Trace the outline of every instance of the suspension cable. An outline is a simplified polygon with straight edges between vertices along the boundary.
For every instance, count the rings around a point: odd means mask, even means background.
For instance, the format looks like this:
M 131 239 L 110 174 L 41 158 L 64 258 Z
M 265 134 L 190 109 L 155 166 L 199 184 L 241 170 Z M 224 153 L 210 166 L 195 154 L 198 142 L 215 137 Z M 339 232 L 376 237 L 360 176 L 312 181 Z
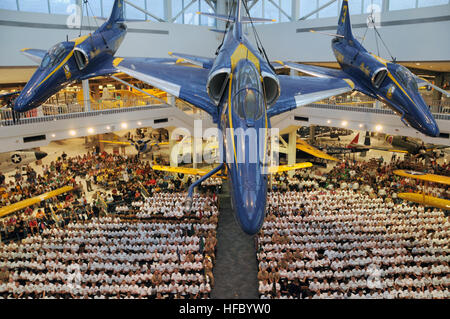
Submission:
M 95 19 L 94 12 L 88 0 L 84 0 L 84 1 L 87 5 L 86 4 L 86 9 L 88 20 L 88 24 L 90 20 L 89 19 L 88 6 L 89 8 L 90 11 L 91 9 L 91 13 L 95 24 L 96 24 L 98 30 L 99 26 L 97 20 Z M 108 44 L 102 33 L 103 32 L 99 32 L 100 36 L 101 36 L 106 47 L 107 48 L 108 48 Z
M 266 53 L 266 52 L 257 32 L 250 14 L 246 1 L 242 1 L 245 9 L 248 16 L 255 36 L 256 42 L 257 47 L 259 51 L 264 57 L 269 66 L 274 73 L 276 72 L 274 68 L 271 64 Z M 242 0 L 237 0 L 240 1 Z

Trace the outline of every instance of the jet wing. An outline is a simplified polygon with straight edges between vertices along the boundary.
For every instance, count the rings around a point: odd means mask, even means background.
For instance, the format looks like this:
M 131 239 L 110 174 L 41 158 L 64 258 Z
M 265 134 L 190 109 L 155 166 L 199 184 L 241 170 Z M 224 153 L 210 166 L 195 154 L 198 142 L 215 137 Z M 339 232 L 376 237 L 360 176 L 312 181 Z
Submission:
M 411 178 L 436 183 L 450 185 L 450 177 L 433 174 L 429 174 L 420 172 L 413 171 L 399 170 L 395 170 L 394 173 L 395 174 L 399 176 Z
M 202 57 L 199 56 L 186 54 L 173 52 L 169 52 L 169 55 L 172 56 L 185 60 L 193 64 L 201 67 L 205 69 L 211 69 L 212 66 L 214 61 L 212 58 Z
M 104 143 L 116 144 L 123 145 L 132 145 L 132 143 L 128 142 L 116 141 L 100 140 L 99 141 L 99 142 Z
M 289 62 L 285 62 L 284 65 L 286 67 L 312 76 L 326 78 L 340 78 L 342 79 L 348 77 L 342 70 L 335 69 L 316 66 L 310 65 L 301 64 Z
M 395 149 L 387 147 L 377 146 L 371 146 L 367 148 L 369 148 L 375 150 L 388 152 L 399 153 L 407 154 L 410 153 L 406 150 L 399 149 Z
M 110 58 L 105 59 L 101 62 L 93 64 L 89 64 L 87 68 L 84 71 L 84 75 L 80 77 L 80 80 L 83 80 L 99 76 L 106 76 L 115 74 L 120 72 L 114 65 L 115 58 L 111 56 Z M 175 64 L 176 60 L 175 58 L 140 58 L 143 62 L 154 63 L 162 63 Z
M 207 77 L 209 71 L 205 69 L 188 67 L 176 65 L 147 62 L 140 58 L 117 58 L 114 63 L 118 70 L 147 83 L 157 88 L 188 102 L 210 114 L 213 118 L 214 122 L 217 122 L 217 108 L 210 99 L 207 93 L 206 88 Z
M 297 139 L 297 143 L 296 148 L 315 157 L 334 161 L 339 161 L 338 159 L 327 154 L 313 147 L 304 141 L 300 139 Z
M 154 142 L 149 144 L 152 146 L 157 145 L 157 146 L 164 145 L 169 145 L 169 142 Z
M 445 199 L 435 197 L 418 193 L 399 193 L 398 196 L 399 198 L 410 201 L 428 206 L 430 206 L 440 208 L 445 210 L 449 210 L 450 208 L 450 201 Z
M 153 165 L 151 166 L 153 170 L 163 171 L 171 173 L 178 173 L 190 175 L 196 175 L 203 176 L 207 174 L 212 170 L 208 169 L 198 169 L 183 167 L 159 166 L 161 165 Z M 222 178 L 226 178 L 226 176 L 221 175 L 220 172 L 217 173 L 212 176 L 217 176 Z
M 38 64 L 40 64 L 42 60 L 47 52 L 48 51 L 36 49 L 25 48 L 21 50 L 22 53 L 34 62 Z
M 291 170 L 295 170 L 305 168 L 311 167 L 314 165 L 313 164 L 309 162 L 305 162 L 303 163 L 299 163 L 292 165 L 291 165 L 272 166 L 268 168 L 268 172 L 271 174 L 274 174 L 283 172 Z
M 416 76 L 415 75 L 415 79 L 417 83 L 418 87 L 430 87 L 434 89 L 435 89 L 448 97 L 450 97 L 450 92 L 448 92 L 433 84 L 427 81 Z
M 26 199 L 4 207 L 0 208 L 0 218 L 27 207 L 56 196 L 70 191 L 74 188 L 71 186 L 65 186 L 55 190 L 30 198 Z
M 291 110 L 297 107 L 308 104 L 348 92 L 352 91 L 354 87 L 354 83 L 350 80 L 346 79 L 326 78 L 317 78 L 279 75 L 278 78 L 280 82 L 280 88 L 281 92 L 280 96 L 274 105 L 268 109 L 267 115 L 271 117 Z

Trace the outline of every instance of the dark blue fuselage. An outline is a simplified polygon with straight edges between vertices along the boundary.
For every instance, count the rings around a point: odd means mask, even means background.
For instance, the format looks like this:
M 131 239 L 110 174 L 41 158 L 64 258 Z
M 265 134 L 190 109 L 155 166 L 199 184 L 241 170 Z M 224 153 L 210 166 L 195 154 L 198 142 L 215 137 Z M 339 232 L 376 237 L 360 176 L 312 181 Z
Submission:
M 224 61 L 218 67 L 231 67 L 231 72 L 223 95 L 219 104 L 221 117 L 219 123 L 219 127 L 222 131 L 224 143 L 224 151 L 228 174 L 231 185 L 232 204 L 236 214 L 236 219 L 245 233 L 252 235 L 258 232 L 263 223 L 266 209 L 267 183 L 267 175 L 264 170 L 267 160 L 268 138 L 267 134 L 270 123 L 266 110 L 266 101 L 263 90 L 261 72 L 269 68 L 265 61 L 242 35 L 240 23 L 236 23 L 227 34 L 216 61 Z
M 346 38 L 334 38 L 332 41 L 332 48 L 336 58 L 342 69 L 352 80 L 356 85 L 355 89 L 365 94 L 382 101 L 392 108 L 395 112 L 401 116 L 402 121 L 423 133 L 430 136 L 439 136 L 439 128 L 427 105 L 418 91 L 417 83 L 413 74 L 406 68 L 398 64 L 389 62 L 375 55 L 370 53 L 355 39 L 352 36 L 350 39 Z
M 113 57 L 123 40 L 126 33 L 126 25 L 120 22 L 113 22 L 107 21 L 98 29 L 94 33 L 71 40 L 59 43 L 50 49 L 43 58 L 41 64 L 32 76 L 14 103 L 14 110 L 20 112 L 24 112 L 37 107 L 44 103 L 47 99 L 72 82 L 98 76 L 106 75 L 116 73 L 116 69 L 112 66 Z

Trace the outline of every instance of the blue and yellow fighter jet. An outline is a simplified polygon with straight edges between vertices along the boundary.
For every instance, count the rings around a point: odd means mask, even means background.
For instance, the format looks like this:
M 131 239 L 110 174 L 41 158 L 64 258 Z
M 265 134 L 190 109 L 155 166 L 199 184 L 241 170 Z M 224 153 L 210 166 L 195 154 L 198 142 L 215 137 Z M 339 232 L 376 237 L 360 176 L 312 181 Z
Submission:
M 94 77 L 110 75 L 119 72 L 112 65 L 115 53 L 121 44 L 127 32 L 124 16 L 124 5 L 123 0 L 115 0 L 110 17 L 94 33 L 79 37 L 75 39 L 58 43 L 47 51 L 36 49 L 22 49 L 22 53 L 40 65 L 12 105 L 15 112 L 24 112 L 39 106 L 49 98 L 70 83 L 87 79 Z M 171 58 L 155 59 L 149 58 L 146 60 L 164 63 L 176 62 Z
M 30 110 L 39 106 L 54 94 L 73 81 L 88 79 L 89 78 L 117 73 L 117 70 L 112 66 L 113 56 L 121 44 L 126 34 L 127 27 L 124 23 L 123 10 L 124 5 L 123 0 L 115 0 L 109 19 L 97 29 L 94 33 L 79 37 L 75 39 L 58 43 L 47 51 L 35 49 L 22 49 L 22 53 L 40 65 L 15 101 L 13 107 L 14 111 L 23 112 Z
M 193 189 L 203 181 L 226 167 L 231 186 L 232 203 L 238 222 L 245 233 L 252 235 L 258 232 L 262 225 L 265 216 L 268 174 L 288 170 L 312 166 L 312 163 L 301 163 L 290 166 L 276 166 L 268 167 L 269 139 L 268 134 L 271 117 L 309 103 L 351 91 L 355 87 L 350 79 L 324 79 L 309 77 L 296 77 L 276 75 L 260 45 L 257 51 L 243 33 L 243 23 L 261 22 L 266 20 L 250 17 L 245 1 L 239 0 L 233 4 L 229 16 L 215 14 L 215 18 L 227 21 L 227 28 L 223 41 L 214 58 L 208 58 L 176 53 L 170 54 L 201 66 L 198 68 L 145 62 L 138 58 L 117 58 L 114 63 L 119 70 L 188 102 L 210 114 L 222 134 L 223 140 L 219 140 L 219 147 L 223 152 L 222 163 L 202 177 L 190 186 L 186 203 L 187 209 L 191 208 Z M 254 134 L 252 141 L 243 134 L 237 133 L 253 129 Z M 256 153 L 257 161 L 249 158 Z M 243 8 L 249 16 L 243 16 Z
M 332 48 L 335 56 L 342 70 L 332 69 L 322 67 L 286 62 L 285 66 L 313 76 L 328 78 L 350 78 L 355 84 L 355 90 L 381 101 L 391 107 L 393 111 L 400 115 L 403 123 L 414 128 L 424 134 L 433 137 L 440 136 L 439 128 L 427 105 L 418 91 L 418 87 L 429 86 L 439 90 L 441 89 L 416 76 L 403 66 L 396 63 L 392 63 L 369 52 L 355 38 L 352 33 L 349 11 L 348 0 L 343 0 L 338 26 L 337 33 L 332 40 Z

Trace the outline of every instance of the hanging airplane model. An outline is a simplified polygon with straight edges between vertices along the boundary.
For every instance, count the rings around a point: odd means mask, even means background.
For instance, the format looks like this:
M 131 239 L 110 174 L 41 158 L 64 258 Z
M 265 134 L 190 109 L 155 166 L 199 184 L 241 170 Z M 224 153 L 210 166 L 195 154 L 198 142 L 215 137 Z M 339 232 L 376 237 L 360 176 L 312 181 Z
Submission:
M 135 141 L 132 139 L 128 139 L 129 140 L 128 142 L 122 141 L 115 141 L 101 140 L 98 142 L 107 143 L 125 145 L 130 145 L 134 147 L 138 153 L 138 157 L 142 154 L 152 153 L 155 149 L 159 149 L 159 146 L 163 145 L 167 145 L 170 143 L 166 142 L 154 142 L 150 143 L 151 140 L 139 140 Z
M 109 19 L 105 22 L 93 33 L 71 40 L 58 43 L 47 51 L 27 48 L 20 50 L 29 58 L 40 65 L 13 103 L 13 110 L 19 112 L 28 111 L 41 105 L 50 97 L 72 82 L 79 81 L 99 76 L 111 75 L 119 72 L 112 64 L 114 54 L 120 46 L 127 32 L 124 16 L 124 0 L 115 0 Z M 150 61 L 165 62 L 174 62 L 174 59 L 167 58 L 161 59 L 156 59 L 149 58 Z
M 23 112 L 36 108 L 42 104 L 49 98 L 71 82 L 109 74 L 117 73 L 117 70 L 112 66 L 113 56 L 119 47 L 125 37 L 127 28 L 124 23 L 123 10 L 123 0 L 115 0 L 109 19 L 97 29 L 94 33 L 79 37 L 75 39 L 58 43 L 47 51 L 35 49 L 22 49 L 22 53 L 40 65 L 15 101 L 13 107 L 14 111 Z
M 14 152 L 0 153 L 0 172 L 6 172 L 11 171 L 19 167 L 30 164 L 34 162 L 42 159 L 47 156 L 47 153 L 40 151 L 16 151 Z
M 398 153 L 403 153 L 413 155 L 413 156 L 423 158 L 428 156 L 429 157 L 435 158 L 444 156 L 444 153 L 438 151 L 446 149 L 450 147 L 445 145 L 425 144 L 410 138 L 402 136 L 394 136 L 388 135 L 385 140 L 394 147 L 370 147 L 373 149 Z
M 243 23 L 263 22 L 268 20 L 250 17 L 246 2 L 241 0 L 233 3 L 234 15 L 214 15 L 215 18 L 227 21 L 227 29 L 222 43 L 215 58 L 206 58 L 176 53 L 171 55 L 194 62 L 201 67 L 196 68 L 147 62 L 139 58 L 117 58 L 114 64 L 119 70 L 188 102 L 210 114 L 225 140 L 219 140 L 222 154 L 226 154 L 219 165 L 190 186 L 186 202 L 186 209 L 191 208 L 193 191 L 200 183 L 226 167 L 231 186 L 232 205 L 236 214 L 236 218 L 244 232 L 251 235 L 257 233 L 262 226 L 266 209 L 268 154 L 268 131 L 271 117 L 303 105 L 329 97 L 349 92 L 354 88 L 352 81 L 347 79 L 320 79 L 309 77 L 294 77 L 275 74 L 257 37 L 257 50 L 249 41 L 243 32 Z M 292 166 L 271 166 L 270 172 L 311 166 L 311 163 L 300 163 Z M 237 131 L 244 131 L 254 129 L 256 141 L 265 142 L 250 144 L 250 139 L 238 135 Z M 249 153 L 255 151 L 259 160 L 251 161 Z M 243 18 L 243 7 L 249 16 Z M 226 138 L 228 131 L 230 138 Z
M 337 32 L 332 41 L 332 48 L 335 56 L 342 69 L 340 70 L 288 62 L 284 63 L 286 67 L 317 77 L 328 78 L 350 78 L 355 84 L 355 90 L 381 101 L 391 107 L 397 114 L 401 115 L 402 122 L 407 126 L 411 126 L 426 135 L 435 137 L 440 135 L 438 126 L 427 105 L 418 91 L 418 87 L 430 86 L 448 95 L 448 93 L 411 73 L 408 69 L 397 63 L 388 61 L 368 52 L 352 34 L 349 12 L 348 0 L 343 0 Z

